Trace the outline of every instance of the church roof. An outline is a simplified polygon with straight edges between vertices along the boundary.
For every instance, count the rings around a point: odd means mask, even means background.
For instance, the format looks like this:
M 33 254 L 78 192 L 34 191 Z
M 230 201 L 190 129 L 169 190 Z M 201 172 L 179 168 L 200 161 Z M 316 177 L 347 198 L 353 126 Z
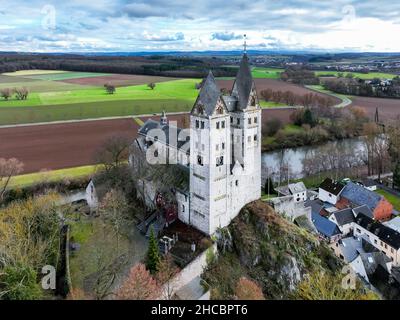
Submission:
M 241 61 L 232 92 L 236 93 L 238 97 L 238 106 L 237 106 L 239 110 L 243 110 L 247 108 L 248 103 L 250 95 L 253 85 L 253 80 L 249 64 L 249 60 L 247 54 L 245 53 Z
M 204 114 L 209 116 L 213 114 L 218 101 L 221 95 L 220 90 L 211 71 L 210 71 L 207 77 L 204 82 L 199 94 L 194 107 L 201 105 L 204 109 Z

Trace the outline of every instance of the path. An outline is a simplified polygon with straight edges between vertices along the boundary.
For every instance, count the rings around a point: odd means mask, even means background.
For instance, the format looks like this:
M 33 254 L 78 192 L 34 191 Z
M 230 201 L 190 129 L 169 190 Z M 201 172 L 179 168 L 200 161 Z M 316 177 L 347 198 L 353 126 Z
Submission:
M 352 100 L 346 96 L 345 95 L 337 94 L 325 89 L 321 88 L 319 87 L 321 86 L 310 85 L 306 85 L 305 87 L 311 90 L 316 92 L 323 93 L 341 100 L 341 103 L 335 105 L 334 107 L 339 108 L 343 108 L 349 106 L 351 103 L 352 105 Z

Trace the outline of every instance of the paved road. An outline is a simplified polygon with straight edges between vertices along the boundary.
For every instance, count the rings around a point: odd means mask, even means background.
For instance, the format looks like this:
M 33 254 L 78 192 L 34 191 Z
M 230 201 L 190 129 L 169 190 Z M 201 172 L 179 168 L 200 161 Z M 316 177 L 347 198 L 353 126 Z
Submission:
M 343 95 L 334 93 L 327 90 L 321 90 L 317 88 L 314 86 L 306 86 L 307 88 L 316 92 L 323 93 L 329 95 L 333 97 L 341 100 L 341 103 L 335 105 L 334 107 L 339 108 L 343 108 L 348 106 L 352 104 L 352 100 L 349 98 Z

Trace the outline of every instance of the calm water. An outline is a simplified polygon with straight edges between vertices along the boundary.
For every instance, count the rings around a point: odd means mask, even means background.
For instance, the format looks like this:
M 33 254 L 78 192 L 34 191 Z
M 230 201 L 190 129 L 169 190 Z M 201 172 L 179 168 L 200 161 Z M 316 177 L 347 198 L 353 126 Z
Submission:
M 322 145 L 301 147 L 262 153 L 262 173 L 263 181 L 268 175 L 275 176 L 276 181 L 280 166 L 282 162 L 286 163 L 289 168 L 289 174 L 291 179 L 298 179 L 303 177 L 303 160 L 306 156 L 306 154 L 311 152 L 322 153 L 333 152 L 341 150 L 346 150 L 346 152 L 350 152 L 358 157 L 365 157 L 366 151 L 365 145 L 360 138 L 356 138 L 352 139 L 349 139 L 337 141 L 329 142 Z

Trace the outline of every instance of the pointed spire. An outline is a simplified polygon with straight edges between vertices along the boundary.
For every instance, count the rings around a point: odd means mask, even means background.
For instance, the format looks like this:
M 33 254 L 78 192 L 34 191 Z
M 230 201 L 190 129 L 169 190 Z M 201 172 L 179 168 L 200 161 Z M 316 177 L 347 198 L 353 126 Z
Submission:
M 192 111 L 198 106 L 202 107 L 206 115 L 210 115 L 213 114 L 215 108 L 217 103 L 220 96 L 220 90 L 211 71 L 210 70 L 204 82 Z
M 238 107 L 242 110 L 247 109 L 248 102 L 253 85 L 253 80 L 249 63 L 248 55 L 244 52 L 240 65 L 239 70 L 236 77 L 233 88 L 232 92 L 238 97 L 239 103 Z
M 245 33 L 244 35 L 244 54 L 248 53 L 247 52 L 247 42 L 246 44 L 247 37 Z

